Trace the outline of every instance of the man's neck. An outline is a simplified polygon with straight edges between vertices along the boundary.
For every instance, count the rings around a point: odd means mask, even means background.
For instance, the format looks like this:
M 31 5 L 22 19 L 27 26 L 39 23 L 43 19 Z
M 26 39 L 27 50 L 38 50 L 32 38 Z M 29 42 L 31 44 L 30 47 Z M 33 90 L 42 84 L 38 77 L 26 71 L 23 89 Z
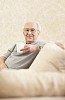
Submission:
M 26 44 L 31 44 L 33 42 L 28 42 L 30 41 L 26 42 Z

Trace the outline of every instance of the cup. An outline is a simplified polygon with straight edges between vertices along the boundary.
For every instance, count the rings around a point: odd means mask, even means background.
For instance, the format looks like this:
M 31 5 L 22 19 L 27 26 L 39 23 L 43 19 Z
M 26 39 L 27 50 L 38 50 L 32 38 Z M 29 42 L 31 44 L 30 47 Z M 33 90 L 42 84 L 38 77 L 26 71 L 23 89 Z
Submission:
M 19 50 L 23 49 L 26 44 L 27 43 L 18 42 L 17 45 L 17 51 L 18 53 L 22 53 L 24 52 Z

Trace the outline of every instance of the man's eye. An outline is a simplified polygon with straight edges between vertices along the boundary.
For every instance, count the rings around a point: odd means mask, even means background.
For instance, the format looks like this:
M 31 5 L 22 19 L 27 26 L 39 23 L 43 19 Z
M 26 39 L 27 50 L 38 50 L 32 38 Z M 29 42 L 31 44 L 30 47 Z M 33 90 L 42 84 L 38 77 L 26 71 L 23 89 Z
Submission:
M 36 30 L 32 29 L 31 32 L 34 32 Z
M 25 30 L 28 32 L 30 30 Z

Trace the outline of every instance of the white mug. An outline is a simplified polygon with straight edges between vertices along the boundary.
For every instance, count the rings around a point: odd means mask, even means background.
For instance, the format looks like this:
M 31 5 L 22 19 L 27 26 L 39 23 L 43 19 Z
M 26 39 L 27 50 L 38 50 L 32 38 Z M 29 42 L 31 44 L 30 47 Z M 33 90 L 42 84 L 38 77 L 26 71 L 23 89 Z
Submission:
M 24 52 L 19 50 L 23 49 L 26 44 L 27 43 L 22 42 L 18 42 L 17 45 L 17 51 L 18 53 L 22 53 Z

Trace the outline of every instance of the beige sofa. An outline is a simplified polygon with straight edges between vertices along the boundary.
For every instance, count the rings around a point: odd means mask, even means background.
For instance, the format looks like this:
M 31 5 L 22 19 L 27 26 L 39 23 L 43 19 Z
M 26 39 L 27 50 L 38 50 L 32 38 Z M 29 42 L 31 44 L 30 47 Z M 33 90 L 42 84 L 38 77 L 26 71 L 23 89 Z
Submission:
M 13 99 L 11 98 L 17 98 L 16 100 L 20 99 L 25 100 L 36 100 L 36 99 L 43 100 L 48 99 L 48 100 L 50 99 L 54 100 L 52 99 L 60 100 L 64 100 L 65 94 L 65 51 L 63 50 L 59 47 L 53 43 L 47 43 L 42 49 L 31 66 L 29 69 L 17 70 L 9 69 L 5 69 L 0 71 L 0 98 L 4 98 L 3 100 L 6 98 L 10 99 L 11 100 Z M 45 98 L 46 97 L 48 98 Z M 51 97 L 53 98 L 50 98 Z

